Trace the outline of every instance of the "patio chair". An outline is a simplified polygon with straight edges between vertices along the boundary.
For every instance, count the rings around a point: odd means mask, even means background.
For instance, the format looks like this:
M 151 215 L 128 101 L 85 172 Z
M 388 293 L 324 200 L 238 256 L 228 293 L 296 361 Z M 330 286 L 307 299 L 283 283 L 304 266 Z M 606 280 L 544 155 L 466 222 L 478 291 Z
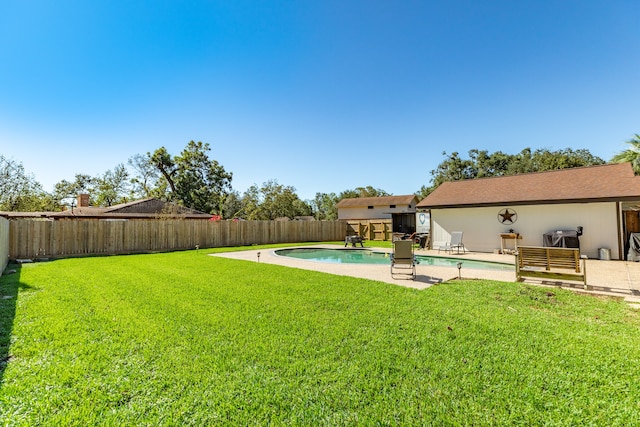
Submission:
M 467 251 L 463 243 L 463 232 L 453 231 L 455 232 L 451 232 L 451 238 L 449 242 L 445 243 L 444 247 L 440 245 L 438 251 L 442 250 L 442 249 L 449 252 L 453 252 L 453 249 L 456 249 L 458 254 L 460 254 L 460 249 L 462 249 L 463 253 Z
M 396 278 L 397 275 L 414 280 L 416 276 L 416 262 L 413 250 L 413 240 L 397 240 L 393 242 L 394 250 L 391 256 L 391 274 L 392 278 Z

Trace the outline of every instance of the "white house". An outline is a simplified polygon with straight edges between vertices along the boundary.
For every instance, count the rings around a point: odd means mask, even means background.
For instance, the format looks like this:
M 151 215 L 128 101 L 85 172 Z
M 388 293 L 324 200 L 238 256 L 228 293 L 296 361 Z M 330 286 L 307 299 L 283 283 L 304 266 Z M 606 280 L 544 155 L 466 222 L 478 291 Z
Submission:
M 630 163 L 622 163 L 525 174 L 449 182 L 445 182 L 419 203 L 417 208 L 430 210 L 433 248 L 448 241 L 452 231 L 462 231 L 464 244 L 471 251 L 492 252 L 501 247 L 501 234 L 512 232 L 520 237 L 510 243 L 522 245 L 543 246 L 543 234 L 560 230 L 577 230 L 580 226 L 583 232 L 579 239 L 581 253 L 595 259 L 604 253 L 610 253 L 611 259 L 624 259 L 628 250 L 629 233 L 640 232 L 640 177 L 635 176 Z

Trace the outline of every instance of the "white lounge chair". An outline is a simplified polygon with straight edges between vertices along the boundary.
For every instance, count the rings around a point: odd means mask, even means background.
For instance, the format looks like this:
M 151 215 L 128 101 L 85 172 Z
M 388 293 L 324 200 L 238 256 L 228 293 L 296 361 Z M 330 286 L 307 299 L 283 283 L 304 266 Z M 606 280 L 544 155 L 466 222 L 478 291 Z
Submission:
M 443 250 L 450 252 L 453 252 L 454 249 L 456 249 L 458 254 L 460 253 L 460 249 L 462 249 L 463 253 L 467 251 L 463 243 L 463 232 L 453 231 L 455 232 L 451 232 L 451 238 L 450 242 L 446 242 L 444 246 L 440 246 L 438 251 Z

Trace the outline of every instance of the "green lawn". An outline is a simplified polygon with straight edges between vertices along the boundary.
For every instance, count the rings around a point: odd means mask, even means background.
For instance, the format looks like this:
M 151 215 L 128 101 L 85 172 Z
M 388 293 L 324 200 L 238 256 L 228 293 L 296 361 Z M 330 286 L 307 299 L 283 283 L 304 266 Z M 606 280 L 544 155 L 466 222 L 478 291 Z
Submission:
M 0 278 L 0 425 L 110 425 L 262 425 L 639 425 L 640 419 L 640 314 L 621 301 L 520 284 L 485 281 L 452 281 L 422 291 L 371 281 L 258 263 L 206 256 L 212 249 L 161 254 L 79 258 L 23 265 L 17 273 Z

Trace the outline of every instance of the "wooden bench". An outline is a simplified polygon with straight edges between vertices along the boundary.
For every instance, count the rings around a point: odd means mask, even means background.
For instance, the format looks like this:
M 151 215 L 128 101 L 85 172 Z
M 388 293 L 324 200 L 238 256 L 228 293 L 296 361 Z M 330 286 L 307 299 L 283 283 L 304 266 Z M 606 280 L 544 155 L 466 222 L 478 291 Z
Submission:
M 516 254 L 516 275 L 517 281 L 522 281 L 523 277 L 544 278 L 559 280 L 582 281 L 585 289 L 590 289 L 587 284 L 586 269 L 586 256 L 581 256 L 579 249 L 568 248 L 548 247 L 518 246 Z

